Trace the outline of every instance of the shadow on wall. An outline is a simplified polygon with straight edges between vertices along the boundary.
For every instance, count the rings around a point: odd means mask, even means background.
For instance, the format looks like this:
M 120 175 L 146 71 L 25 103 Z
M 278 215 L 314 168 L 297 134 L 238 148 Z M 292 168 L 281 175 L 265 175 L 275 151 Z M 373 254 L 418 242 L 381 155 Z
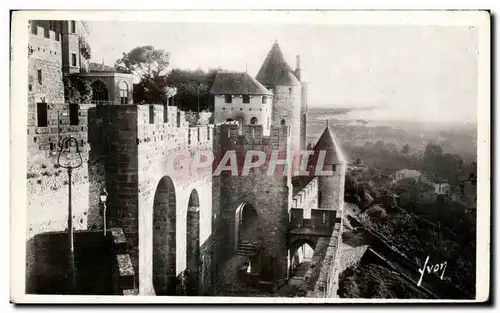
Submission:
M 89 194 L 89 204 L 87 224 L 90 230 L 101 229 L 103 224 L 102 209 L 101 203 L 99 201 L 101 192 L 106 186 L 106 165 L 108 160 L 107 157 L 109 147 L 106 138 L 102 135 L 107 133 L 106 129 L 108 121 L 103 112 L 101 114 L 100 119 L 98 119 L 97 108 L 93 107 L 88 109 L 88 139 L 90 148 L 88 160 Z
M 55 232 L 39 234 L 27 241 L 26 294 L 54 294 L 113 295 L 113 282 L 112 277 L 114 262 L 114 252 L 112 248 L 112 235 L 103 236 L 103 231 L 94 232 L 81 231 L 74 234 L 76 278 L 76 292 L 71 292 L 71 277 L 70 264 L 68 256 L 68 236 L 66 232 Z

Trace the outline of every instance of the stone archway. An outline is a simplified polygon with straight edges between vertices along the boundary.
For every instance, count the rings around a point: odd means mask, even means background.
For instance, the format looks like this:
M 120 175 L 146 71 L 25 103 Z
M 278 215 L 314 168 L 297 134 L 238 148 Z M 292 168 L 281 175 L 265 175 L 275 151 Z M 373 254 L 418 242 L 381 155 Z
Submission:
M 164 176 L 159 182 L 157 186 L 154 198 L 153 211 L 153 285 L 157 295 L 175 295 L 178 282 L 176 276 L 176 196 L 173 182 L 170 177 Z
M 253 205 L 247 202 L 244 202 L 238 206 L 235 212 L 235 223 L 234 221 L 235 229 L 234 235 L 235 245 L 235 250 L 236 250 L 240 242 L 252 242 L 256 239 L 255 234 L 259 233 L 256 230 L 258 226 L 258 215 Z
M 295 275 L 294 273 L 300 266 L 305 264 L 306 266 L 312 257 L 316 244 L 313 240 L 302 238 L 303 239 L 298 239 L 294 241 L 288 245 L 288 270 L 289 276 Z
M 108 89 L 105 83 L 100 80 L 95 80 L 92 84 L 92 103 L 95 104 L 107 104 L 105 103 L 109 101 L 109 94 Z
M 201 265 L 200 258 L 200 207 L 198 194 L 196 190 L 192 190 L 189 199 L 186 222 L 186 259 L 187 281 L 187 288 L 186 292 L 188 296 L 194 296 L 199 295 L 200 289 L 200 276 L 201 272 L 200 265 Z

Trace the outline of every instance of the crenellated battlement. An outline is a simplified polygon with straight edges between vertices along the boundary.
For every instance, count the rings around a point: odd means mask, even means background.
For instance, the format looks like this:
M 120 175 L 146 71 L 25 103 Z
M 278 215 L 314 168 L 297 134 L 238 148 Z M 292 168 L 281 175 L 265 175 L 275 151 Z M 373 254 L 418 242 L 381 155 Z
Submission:
M 137 143 L 141 145 L 153 142 L 158 142 L 166 144 L 163 148 L 178 150 L 211 150 L 213 137 L 213 125 L 190 126 L 185 117 L 185 112 L 180 110 L 176 106 L 153 105 L 131 105 L 137 108 L 137 118 L 136 122 L 137 128 Z
M 60 63 L 61 61 L 61 47 L 60 34 L 42 27 L 38 26 L 36 33 L 30 32 L 29 41 L 30 57 Z
M 80 150 L 84 159 L 88 159 L 88 110 L 95 106 L 92 104 L 73 104 L 63 103 L 45 104 L 41 103 L 36 105 L 30 105 L 28 109 L 28 125 L 27 129 L 28 141 L 28 151 L 31 153 L 42 154 L 46 157 L 50 157 L 56 155 L 60 148 L 61 141 L 66 137 L 71 136 L 78 140 Z M 44 121 L 40 120 L 42 116 L 37 116 L 37 110 L 44 110 L 44 104 L 46 108 L 46 127 Z
M 292 207 L 295 208 L 306 208 L 306 207 L 310 202 L 316 200 L 317 202 L 318 190 L 318 179 L 319 178 L 315 177 L 296 195 L 293 198 L 292 203 Z
M 31 37 L 32 36 L 34 36 L 42 38 L 47 40 L 60 42 L 60 33 L 54 31 L 44 27 L 36 25 L 36 31 L 31 29 L 32 27 L 30 24 L 29 28 Z
M 218 140 L 223 150 L 235 150 L 239 149 L 256 150 L 265 150 L 274 149 L 282 151 L 287 150 L 290 144 L 290 127 L 285 125 L 271 127 L 269 135 L 265 135 L 265 131 L 263 125 L 241 125 L 237 122 L 231 121 L 233 122 L 227 122 L 216 125 Z
M 138 122 L 137 120 L 138 125 L 149 125 L 173 127 L 178 127 L 185 128 L 189 126 L 189 125 L 185 118 L 185 112 L 180 110 L 175 106 L 166 106 L 158 104 L 143 104 L 139 105 L 136 105 L 138 114 Z

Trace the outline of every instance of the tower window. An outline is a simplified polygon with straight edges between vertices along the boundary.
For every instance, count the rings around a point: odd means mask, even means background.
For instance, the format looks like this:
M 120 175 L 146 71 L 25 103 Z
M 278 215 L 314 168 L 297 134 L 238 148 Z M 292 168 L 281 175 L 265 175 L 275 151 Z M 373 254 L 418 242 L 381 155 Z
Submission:
M 262 98 L 262 104 L 266 104 L 267 102 L 267 98 L 268 97 L 264 96 Z
M 291 86 L 289 89 L 289 93 L 291 94 L 293 90 L 293 88 Z
M 37 25 L 36 21 L 31 21 L 31 30 L 32 34 L 37 35 Z
M 70 125 L 78 125 L 79 123 L 79 105 L 75 103 L 71 103 L 73 104 L 70 104 Z
M 163 115 L 164 117 L 164 123 L 168 123 L 168 105 L 164 105 L 164 111 L 163 109 L 164 113 Z
M 75 53 L 73 53 L 71 54 L 72 60 L 72 66 L 77 66 L 77 58 Z
M 44 127 L 48 126 L 48 119 L 47 121 L 48 114 L 47 109 L 48 111 L 47 103 L 37 103 L 37 126 L 40 127 Z
M 149 124 L 154 124 L 154 107 L 155 106 L 151 105 L 149 107 Z
M 71 21 L 71 33 L 76 33 L 76 25 L 75 21 Z
M 232 95 L 225 95 L 225 103 L 232 103 Z
M 244 95 L 242 96 L 243 100 L 243 103 L 247 103 L 246 104 L 250 103 L 250 96 L 248 95 Z
M 282 125 L 280 126 L 285 126 L 286 124 L 286 123 L 285 119 L 282 119 L 280 123 Z
M 257 124 L 257 120 L 258 121 L 256 117 L 252 117 L 250 121 L 250 124 L 254 125 Z
M 119 85 L 120 93 L 120 100 L 121 104 L 128 104 L 128 85 L 125 81 L 121 81 Z
M 38 71 L 37 69 L 37 74 L 38 82 L 41 86 L 43 84 L 42 71 L 40 68 Z

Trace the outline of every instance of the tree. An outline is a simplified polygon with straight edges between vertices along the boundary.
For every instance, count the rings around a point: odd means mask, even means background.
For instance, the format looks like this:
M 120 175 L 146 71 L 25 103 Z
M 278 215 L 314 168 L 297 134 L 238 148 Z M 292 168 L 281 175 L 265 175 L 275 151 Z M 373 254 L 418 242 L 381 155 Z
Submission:
M 77 75 L 70 75 L 63 78 L 64 92 L 65 101 L 69 103 L 90 103 L 92 98 L 92 88 L 90 82 Z
M 167 70 L 169 65 L 170 54 L 160 49 L 156 49 L 152 46 L 141 46 L 133 49 L 127 53 L 123 53 L 122 58 L 116 61 L 115 66 L 119 72 L 129 73 L 133 74 L 140 82 L 134 85 L 134 89 L 133 98 L 135 103 L 164 103 L 167 98 L 168 88 L 166 81 Z
M 133 74 L 139 79 L 148 78 L 152 78 L 156 76 L 166 76 L 166 71 L 169 65 L 170 54 L 160 49 L 156 49 L 152 46 L 139 46 L 127 53 L 123 53 L 122 58 L 117 60 L 115 64 L 115 67 L 118 71 Z
M 441 158 L 443 154 L 443 150 L 441 146 L 430 143 L 426 146 L 423 157 L 423 165 L 425 170 L 431 173 L 436 173 L 438 169 Z
M 200 69 L 195 70 L 173 69 L 166 78 L 166 85 L 177 88 L 177 105 L 182 109 L 186 111 L 192 110 L 196 112 L 204 110 L 208 110 L 213 111 L 213 97 L 210 92 L 210 90 L 215 79 L 216 73 L 222 69 L 212 69 L 206 72 Z
M 407 144 L 405 144 L 402 149 L 401 152 L 401 153 L 405 155 L 409 154 L 410 150 L 410 146 Z
M 375 200 L 379 203 L 387 210 L 385 211 L 394 212 L 397 207 L 397 202 L 395 194 L 384 188 L 384 190 L 382 190 L 381 195 Z
M 359 157 L 357 158 L 356 159 L 354 163 L 354 165 L 359 166 L 365 165 L 364 164 L 363 159 Z
M 349 174 L 347 174 L 345 178 L 345 192 L 356 194 L 358 193 L 359 185 L 358 181 L 356 179 L 353 175 Z

